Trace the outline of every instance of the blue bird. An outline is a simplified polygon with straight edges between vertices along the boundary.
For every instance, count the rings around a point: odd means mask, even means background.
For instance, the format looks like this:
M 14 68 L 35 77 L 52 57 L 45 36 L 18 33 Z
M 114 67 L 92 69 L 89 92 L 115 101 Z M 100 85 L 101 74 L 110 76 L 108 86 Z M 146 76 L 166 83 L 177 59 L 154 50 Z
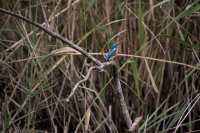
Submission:
M 112 59 L 115 55 L 117 50 L 117 46 L 119 46 L 115 43 L 113 43 L 111 47 L 108 51 L 109 52 L 105 53 L 104 57 L 106 62 L 113 60 Z

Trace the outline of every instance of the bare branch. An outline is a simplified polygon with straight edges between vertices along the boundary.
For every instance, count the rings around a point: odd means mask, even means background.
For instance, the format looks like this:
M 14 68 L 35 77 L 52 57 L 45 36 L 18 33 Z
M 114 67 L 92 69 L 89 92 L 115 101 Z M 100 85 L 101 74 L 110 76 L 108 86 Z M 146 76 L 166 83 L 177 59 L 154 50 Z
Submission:
M 101 66 L 96 66 L 90 67 L 87 73 L 87 74 L 84 79 L 83 79 L 76 83 L 72 90 L 70 94 L 66 99 L 66 100 L 68 103 L 70 99 L 75 93 L 75 92 L 79 86 L 81 84 L 85 82 L 89 79 L 90 73 L 91 75 L 92 70 L 97 69 L 101 71 L 104 71 L 104 68 L 112 64 L 112 62 L 105 62 L 104 64 L 103 62 Z
M 121 108 L 122 112 L 123 118 L 125 121 L 128 128 L 129 129 L 130 129 L 132 125 L 132 121 L 130 115 L 128 111 L 127 105 L 126 105 L 124 97 L 121 86 L 119 75 L 118 68 L 116 64 L 113 64 L 112 66 L 114 73 L 113 75 L 115 88 L 116 92 L 116 96 L 119 100 L 119 104 Z
M 90 67 L 90 69 L 89 69 L 87 74 L 84 79 L 83 79 L 76 83 L 72 90 L 70 94 L 66 99 L 66 100 L 68 103 L 70 99 L 75 93 L 75 92 L 81 83 L 86 82 L 90 76 L 90 75 L 92 71 L 92 70 L 97 68 L 97 66 L 92 66 L 94 67 Z
M 84 50 L 80 47 L 71 41 L 66 38 L 65 38 L 57 33 L 51 31 L 41 25 L 30 20 L 22 16 L 10 11 L 0 8 L 0 12 L 7 14 L 22 20 L 30 24 L 31 24 L 47 33 L 49 35 L 63 42 L 64 43 L 65 43 L 70 47 L 80 52 L 80 53 L 88 58 L 96 64 L 100 66 L 103 64 L 97 59 L 93 56 L 87 53 L 88 52 Z

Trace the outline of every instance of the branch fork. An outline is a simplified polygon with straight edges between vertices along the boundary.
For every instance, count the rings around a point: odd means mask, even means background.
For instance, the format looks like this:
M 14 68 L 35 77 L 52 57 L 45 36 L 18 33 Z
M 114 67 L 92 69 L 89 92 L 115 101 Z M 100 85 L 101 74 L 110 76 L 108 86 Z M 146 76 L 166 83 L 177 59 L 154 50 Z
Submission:
M 115 84 L 115 89 L 117 93 L 117 95 L 116 95 L 120 102 L 120 107 L 122 110 L 123 117 L 129 130 L 129 131 L 133 131 L 130 129 L 134 129 L 131 127 L 133 126 L 131 118 L 126 104 L 124 99 L 124 95 L 123 95 L 120 81 L 118 69 L 117 65 L 115 63 L 109 62 L 103 63 L 90 54 L 86 51 L 71 41 L 57 33 L 54 32 L 45 27 L 26 18 L 13 12 L 0 8 L 0 12 L 14 17 L 24 21 L 38 28 L 48 34 L 48 35 L 65 43 L 70 47 L 76 50 L 96 64 L 96 66 L 94 66 L 90 67 L 90 68 L 87 75 L 86 75 L 84 79 L 80 80 L 73 88 L 71 93 L 66 100 L 67 102 L 72 97 L 80 84 L 86 81 L 89 77 L 92 71 L 92 70 L 97 69 L 101 71 L 104 71 L 105 67 L 110 66 L 112 66 L 114 73 L 113 75 Z

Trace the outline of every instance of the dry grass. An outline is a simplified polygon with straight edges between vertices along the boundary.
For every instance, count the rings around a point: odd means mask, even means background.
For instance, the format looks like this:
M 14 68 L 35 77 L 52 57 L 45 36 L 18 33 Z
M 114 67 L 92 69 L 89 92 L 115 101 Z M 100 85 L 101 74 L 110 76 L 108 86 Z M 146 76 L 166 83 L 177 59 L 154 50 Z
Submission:
M 117 42 L 119 46 L 118 54 L 114 60 L 119 65 L 120 79 L 122 86 L 124 96 L 132 119 L 135 119 L 134 128 L 140 132 L 194 132 L 200 130 L 199 123 L 200 103 L 199 105 L 200 73 L 200 33 L 200 10 L 199 1 L 179 0 L 161 0 L 157 1 L 153 0 L 145 1 L 139 0 L 135 1 L 127 0 L 45 0 L 16 0 L 15 2 L 9 0 L 5 1 L 0 1 L 0 8 L 8 9 L 27 18 L 42 25 L 52 31 L 58 33 L 76 44 L 86 50 L 92 55 L 103 61 L 103 56 L 101 52 L 109 48 L 111 42 Z M 0 127 L 0 131 L 5 132 L 27 132 L 34 133 L 61 132 L 65 133 L 78 132 L 95 132 L 99 133 L 110 132 L 126 132 L 125 122 L 122 118 L 122 112 L 120 111 L 118 98 L 115 95 L 112 73 L 105 73 L 97 71 L 93 71 L 90 75 L 87 75 L 92 65 L 95 65 L 78 52 L 70 48 L 65 44 L 49 36 L 35 27 L 29 24 L 10 16 L 0 13 Z M 66 99 L 71 93 L 75 85 L 77 89 L 67 102 Z M 81 82 L 86 76 L 88 81 Z M 79 81 L 80 85 L 76 86 Z

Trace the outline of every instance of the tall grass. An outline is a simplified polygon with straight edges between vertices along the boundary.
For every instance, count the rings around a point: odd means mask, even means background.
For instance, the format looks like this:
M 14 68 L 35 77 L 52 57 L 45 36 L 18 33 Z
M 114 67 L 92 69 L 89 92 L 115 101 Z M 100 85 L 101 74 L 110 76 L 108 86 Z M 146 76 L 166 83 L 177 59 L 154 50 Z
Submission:
M 200 106 L 199 102 L 200 76 L 199 67 L 200 43 L 200 24 L 199 14 L 200 9 L 199 0 L 194 1 L 184 0 L 151 0 L 147 1 L 139 0 L 134 1 L 128 0 L 33 0 L 28 1 L 20 0 L 14 2 L 9 0 L 5 1 L 0 1 L 0 8 L 11 10 L 16 13 L 24 16 L 67 38 L 94 55 L 103 62 L 102 51 L 106 51 L 112 42 L 117 42 L 119 46 L 118 54 L 114 60 L 120 67 L 120 75 L 124 97 L 127 104 L 130 115 L 133 120 L 139 116 L 143 116 L 142 120 L 137 126 L 138 132 L 189 132 L 191 133 L 200 131 L 199 123 L 199 119 Z M 35 27 L 23 21 L 7 15 L 0 13 L 0 109 L 0 131 L 5 132 L 61 132 L 65 133 L 70 132 L 97 132 L 101 133 L 108 132 L 127 132 L 124 121 L 118 104 L 118 100 L 115 96 L 112 74 L 95 71 L 92 73 L 88 81 L 81 84 L 73 97 L 67 102 L 66 100 L 75 84 L 86 76 L 89 69 L 93 64 L 83 56 L 79 54 L 72 54 L 77 52 L 67 47 L 67 45 L 49 36 Z M 55 51 L 62 54 L 51 54 Z M 62 52 L 64 46 L 66 51 Z

